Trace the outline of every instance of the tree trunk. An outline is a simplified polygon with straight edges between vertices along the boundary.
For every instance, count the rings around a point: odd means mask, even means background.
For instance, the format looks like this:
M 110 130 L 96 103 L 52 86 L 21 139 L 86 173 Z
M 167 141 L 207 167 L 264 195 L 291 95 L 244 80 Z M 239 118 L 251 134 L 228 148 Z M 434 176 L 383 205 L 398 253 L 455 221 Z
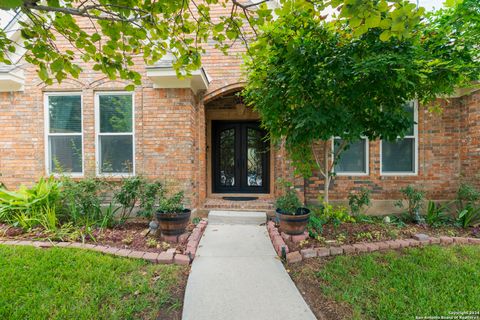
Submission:
M 329 161 L 329 151 L 328 144 L 328 140 L 324 142 L 323 152 L 324 158 L 324 202 L 328 204 L 329 200 L 329 187 L 331 178 L 330 174 Z

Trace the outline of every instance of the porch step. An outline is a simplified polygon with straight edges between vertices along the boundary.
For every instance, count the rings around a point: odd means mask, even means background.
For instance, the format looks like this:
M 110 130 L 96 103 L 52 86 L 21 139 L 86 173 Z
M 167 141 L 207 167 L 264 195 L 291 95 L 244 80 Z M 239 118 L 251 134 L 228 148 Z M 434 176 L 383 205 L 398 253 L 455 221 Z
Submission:
M 204 209 L 216 209 L 221 208 L 225 210 L 234 210 L 255 211 L 274 210 L 273 200 L 269 199 L 261 199 L 246 201 L 236 201 L 228 200 L 217 198 L 207 198 L 203 206 Z
M 210 211 L 208 215 L 209 224 L 227 224 L 256 225 L 260 225 L 266 223 L 266 212 L 244 211 Z

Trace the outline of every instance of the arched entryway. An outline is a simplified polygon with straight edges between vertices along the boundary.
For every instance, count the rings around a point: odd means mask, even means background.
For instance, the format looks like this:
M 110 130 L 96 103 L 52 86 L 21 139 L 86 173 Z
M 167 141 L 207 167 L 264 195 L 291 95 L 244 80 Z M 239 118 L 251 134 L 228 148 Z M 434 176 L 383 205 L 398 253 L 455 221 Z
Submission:
M 266 132 L 260 128 L 260 120 L 258 114 L 251 109 L 246 107 L 239 95 L 241 88 L 235 88 L 229 90 L 225 90 L 220 94 L 214 97 L 209 96 L 208 101 L 204 103 L 206 140 L 206 171 L 207 197 L 233 196 L 237 195 L 242 196 L 252 195 L 259 198 L 270 198 L 273 193 L 273 160 L 271 147 L 269 142 L 266 138 Z

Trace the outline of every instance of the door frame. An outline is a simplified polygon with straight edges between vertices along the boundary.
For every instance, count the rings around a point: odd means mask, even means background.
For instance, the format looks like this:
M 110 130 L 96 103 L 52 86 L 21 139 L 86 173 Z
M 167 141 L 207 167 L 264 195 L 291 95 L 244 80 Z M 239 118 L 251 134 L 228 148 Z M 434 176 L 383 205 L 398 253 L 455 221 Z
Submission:
M 211 123 L 212 132 L 211 141 L 212 145 L 211 162 L 211 175 L 212 193 L 239 194 L 266 194 L 270 193 L 270 163 L 271 147 L 270 143 L 265 142 L 267 151 L 262 160 L 262 164 L 263 170 L 262 175 L 263 186 L 259 187 L 255 186 L 250 187 L 246 186 L 245 177 L 242 177 L 242 172 L 245 176 L 247 165 L 246 152 L 235 156 L 236 165 L 241 168 L 235 173 L 235 180 L 240 182 L 240 186 L 236 187 L 222 187 L 218 185 L 219 179 L 218 162 L 218 147 L 219 139 L 218 135 L 219 131 L 225 127 L 231 126 L 231 127 L 242 130 L 242 136 L 247 135 L 243 131 L 249 124 L 261 130 L 266 136 L 266 132 L 260 128 L 260 121 L 250 120 L 212 120 Z M 246 139 L 240 137 L 239 140 L 236 136 L 234 144 L 237 150 L 247 150 L 248 146 Z

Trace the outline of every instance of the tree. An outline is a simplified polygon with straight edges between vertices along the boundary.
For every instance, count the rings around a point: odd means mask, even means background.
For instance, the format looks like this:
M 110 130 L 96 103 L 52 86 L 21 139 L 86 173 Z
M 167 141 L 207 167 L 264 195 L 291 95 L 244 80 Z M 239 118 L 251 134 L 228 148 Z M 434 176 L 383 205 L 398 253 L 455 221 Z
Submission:
M 332 176 L 332 170 L 342 151 L 359 138 L 394 140 L 404 135 L 413 122 L 403 106 L 407 102 L 418 98 L 424 105 L 435 100 L 438 96 L 451 93 L 457 86 L 468 84 L 473 80 L 480 79 L 478 23 L 474 24 L 472 20 L 478 19 L 478 1 L 467 0 L 455 8 L 442 11 L 436 15 L 430 15 L 412 28 L 410 37 L 385 37 L 382 27 L 371 28 L 359 36 L 351 27 L 352 21 L 326 21 L 310 7 L 283 15 L 263 29 L 263 33 L 252 46 L 246 61 L 248 80 L 244 96 L 247 103 L 259 112 L 263 124 L 274 142 L 282 141 L 298 172 L 308 178 L 316 168 L 324 178 L 324 199 L 328 203 L 328 191 Z M 332 156 L 331 137 L 340 137 L 343 142 Z M 472 16 L 464 14 L 467 10 Z
M 134 70 L 133 57 L 141 55 L 147 64 L 154 64 L 167 53 L 173 54 L 176 59 L 174 65 L 179 75 L 184 75 L 199 67 L 205 43 L 210 39 L 215 41 L 218 48 L 227 53 L 232 41 L 242 41 L 247 47 L 249 41 L 254 40 L 260 27 L 272 19 L 273 12 L 267 5 L 274 0 L 245 1 L 235 0 L 68 0 L 0 0 L 0 10 L 14 10 L 23 16 L 21 23 L 22 40 L 15 44 L 7 35 L 4 30 L 0 30 L 0 63 L 11 64 L 9 52 L 15 52 L 19 46 L 26 49 L 25 60 L 37 66 L 39 77 L 48 84 L 70 77 L 77 78 L 82 70 L 79 65 L 79 59 L 91 64 L 93 69 L 101 71 L 111 79 L 119 78 L 131 81 L 130 89 L 141 82 L 140 74 Z M 318 12 L 329 6 L 336 9 L 337 21 L 349 21 L 356 35 L 361 35 L 370 28 L 382 26 L 382 38 L 396 37 L 409 38 L 412 27 L 421 17 L 422 10 L 416 11 L 415 6 L 404 0 L 281 0 L 283 8 L 278 10 L 277 15 L 282 15 L 303 7 L 315 7 Z M 210 8 L 217 5 L 231 8 L 230 13 L 218 19 L 212 19 Z M 59 49 L 55 41 L 64 39 L 71 43 L 73 49 Z

